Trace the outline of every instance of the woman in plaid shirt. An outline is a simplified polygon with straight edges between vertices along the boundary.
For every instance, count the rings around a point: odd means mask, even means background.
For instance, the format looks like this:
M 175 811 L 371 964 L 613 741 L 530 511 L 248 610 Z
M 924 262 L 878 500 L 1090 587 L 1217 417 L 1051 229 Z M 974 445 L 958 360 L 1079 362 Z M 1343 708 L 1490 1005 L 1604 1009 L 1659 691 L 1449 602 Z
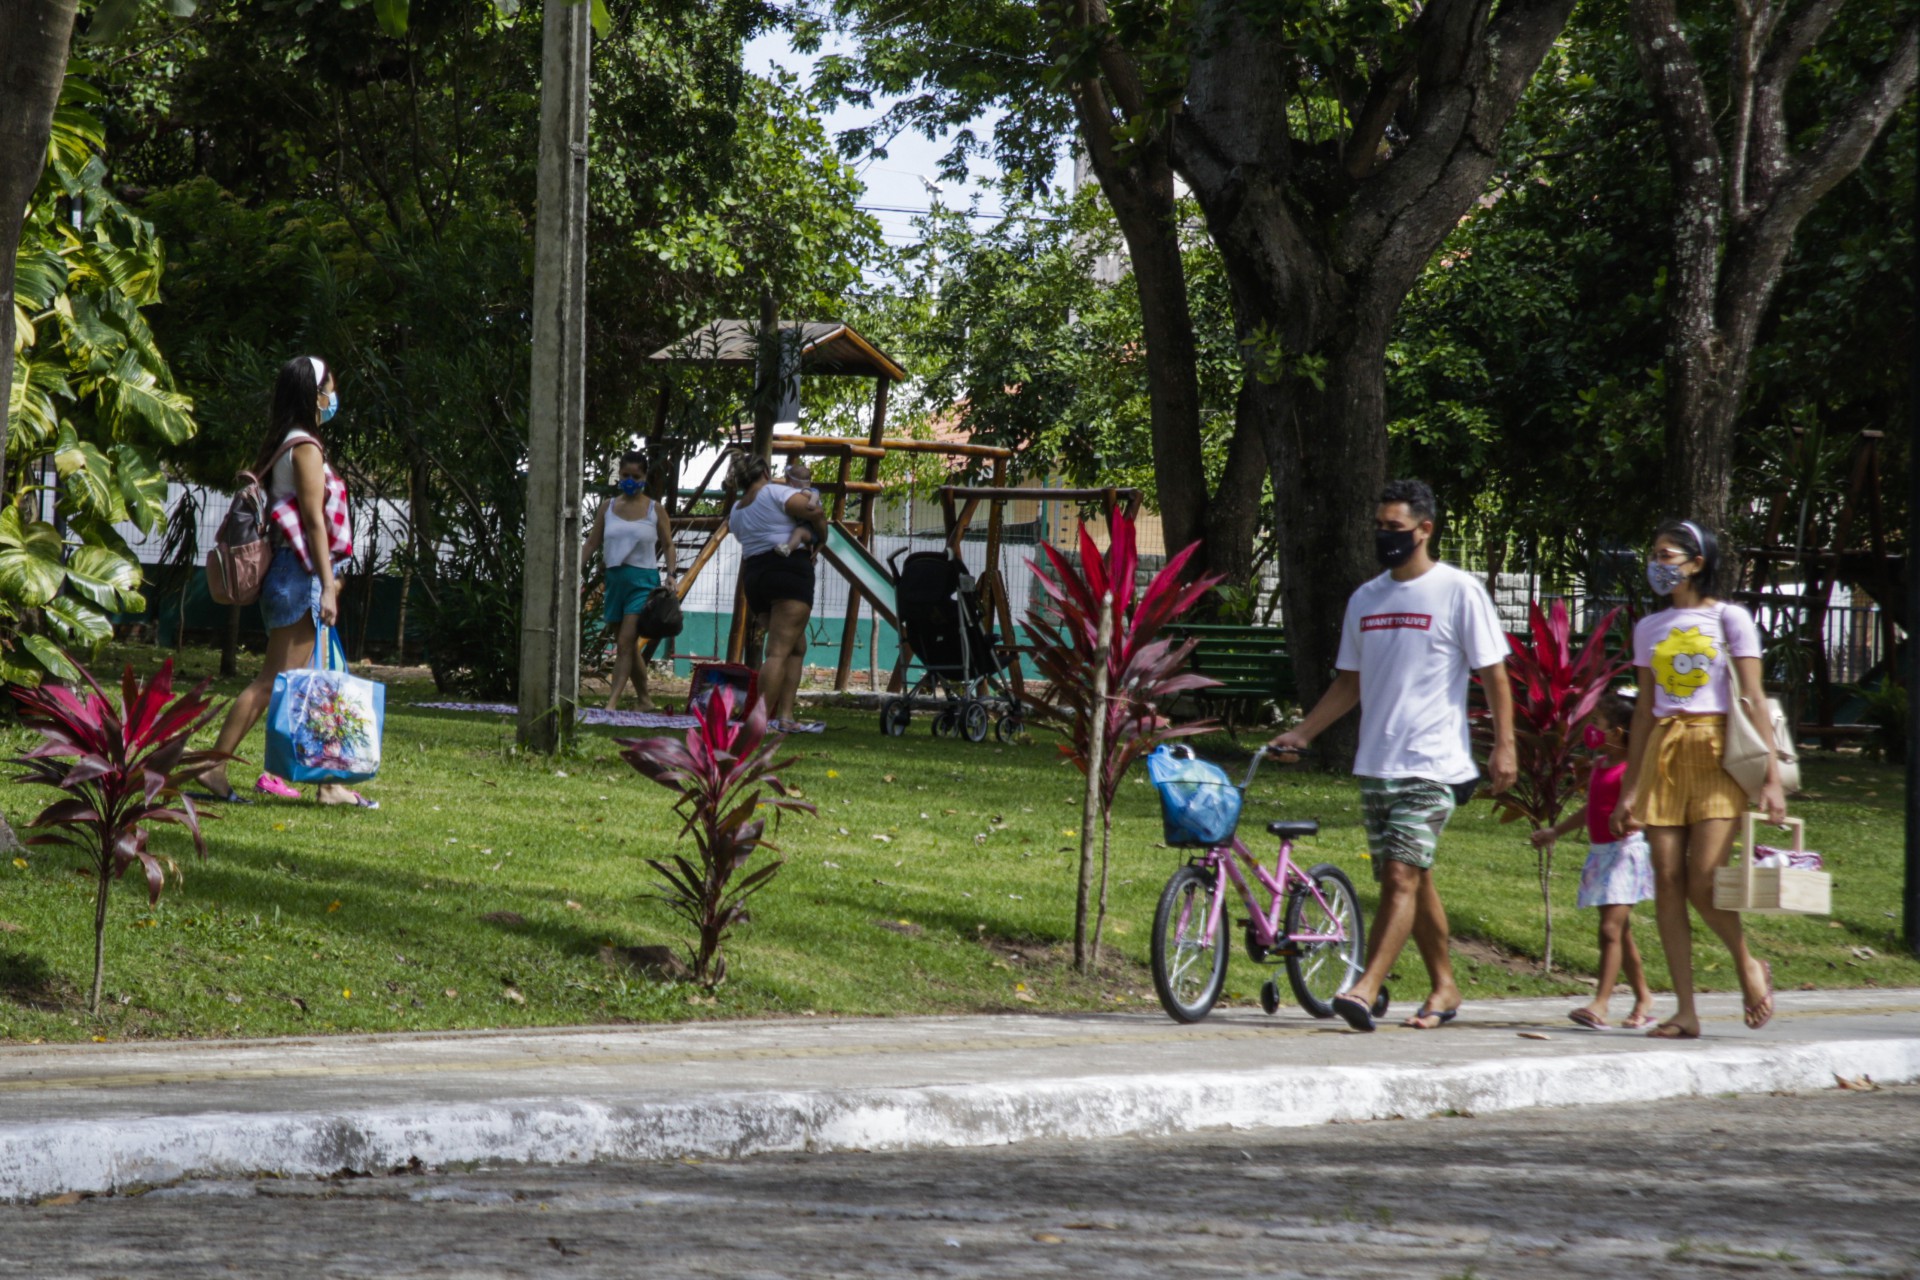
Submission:
M 268 708 L 278 674 L 310 665 L 318 624 L 332 626 L 337 620 L 339 585 L 333 565 L 352 553 L 345 487 L 326 462 L 320 428 L 336 414 L 339 401 L 332 373 L 320 357 L 296 356 L 281 367 L 274 389 L 270 424 L 252 468 L 266 485 L 275 552 L 259 598 L 269 642 L 261 672 L 234 700 L 214 747 L 219 752 L 232 753 Z M 194 797 L 235 803 L 251 803 L 231 786 L 224 764 L 217 764 L 200 777 L 207 791 Z M 377 803 L 344 786 L 323 783 L 316 798 L 323 804 L 378 808 Z M 262 773 L 254 784 L 257 793 L 298 799 L 299 791 L 274 774 Z

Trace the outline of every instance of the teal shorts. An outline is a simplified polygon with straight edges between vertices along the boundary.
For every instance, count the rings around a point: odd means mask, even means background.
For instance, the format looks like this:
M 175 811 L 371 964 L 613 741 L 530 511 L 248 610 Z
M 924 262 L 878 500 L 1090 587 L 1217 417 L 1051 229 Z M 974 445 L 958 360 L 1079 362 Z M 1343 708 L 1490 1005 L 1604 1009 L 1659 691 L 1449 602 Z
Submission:
M 1457 805 L 1453 788 L 1448 784 L 1421 778 L 1383 779 L 1363 776 L 1360 780 L 1363 820 L 1375 879 L 1383 877 L 1385 861 L 1401 862 L 1425 871 L 1433 867 L 1439 837 Z
M 610 629 L 618 628 L 624 618 L 642 612 L 652 591 L 661 586 L 659 571 L 623 565 L 609 567 L 606 574 L 603 620 Z

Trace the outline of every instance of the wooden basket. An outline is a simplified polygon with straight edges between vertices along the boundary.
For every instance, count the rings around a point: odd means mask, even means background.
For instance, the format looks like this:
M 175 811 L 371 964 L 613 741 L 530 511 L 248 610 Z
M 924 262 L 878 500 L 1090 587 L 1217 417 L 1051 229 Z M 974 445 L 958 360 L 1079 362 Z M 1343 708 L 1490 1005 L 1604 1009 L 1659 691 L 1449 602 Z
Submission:
M 1758 914 L 1830 914 L 1832 876 L 1827 872 L 1784 867 L 1755 868 L 1752 863 L 1756 824 L 1761 815 L 1748 811 L 1744 820 L 1742 845 L 1736 865 L 1728 865 L 1715 873 L 1714 906 L 1719 909 Z M 1793 828 L 1795 852 L 1804 850 L 1804 820 L 1789 817 L 1784 824 Z

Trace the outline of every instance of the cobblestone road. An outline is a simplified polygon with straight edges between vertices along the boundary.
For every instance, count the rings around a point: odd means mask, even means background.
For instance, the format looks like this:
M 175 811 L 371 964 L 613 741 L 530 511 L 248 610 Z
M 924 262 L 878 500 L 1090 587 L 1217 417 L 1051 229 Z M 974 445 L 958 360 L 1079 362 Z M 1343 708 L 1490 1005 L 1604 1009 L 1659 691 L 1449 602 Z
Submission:
M 1005 1278 L 1262 1276 L 1349 1280 L 1826 1275 L 1920 1278 L 1920 1087 L 1876 1092 L 1734 1098 L 1102 1143 L 916 1153 L 778 1157 L 723 1163 L 450 1171 L 335 1180 L 198 1183 L 71 1203 L 0 1209 L 0 1277 L 429 1277 L 916 1276 Z

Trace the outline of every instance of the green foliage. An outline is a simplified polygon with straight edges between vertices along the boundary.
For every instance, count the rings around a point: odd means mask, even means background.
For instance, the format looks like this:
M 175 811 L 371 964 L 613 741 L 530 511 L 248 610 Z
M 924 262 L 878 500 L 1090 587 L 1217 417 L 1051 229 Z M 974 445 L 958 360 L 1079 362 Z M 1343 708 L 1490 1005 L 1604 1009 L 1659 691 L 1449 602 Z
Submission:
M 107 184 L 106 136 L 96 110 L 102 99 L 75 64 L 56 112 L 46 171 L 27 212 L 19 248 L 15 297 L 16 347 L 9 401 L 5 489 L 11 500 L 0 513 L 0 679 L 33 685 L 46 673 L 73 678 L 61 647 L 90 651 L 111 634 L 108 614 L 145 608 L 140 566 L 112 525 L 126 521 L 149 533 L 165 519 L 166 482 L 157 457 L 196 434 L 192 400 L 176 389 L 145 312 L 160 300 L 162 253 L 153 226 L 129 210 Z
M 513 697 L 517 678 L 541 19 L 538 8 L 415 0 L 405 7 L 405 38 L 394 38 L 369 6 L 210 2 L 190 31 L 127 60 L 108 92 L 115 121 L 133 141 L 142 206 L 170 247 L 169 304 L 157 324 L 209 430 L 181 459 L 196 479 L 222 486 L 259 448 L 274 369 L 290 355 L 313 351 L 334 365 L 343 410 L 327 428 L 330 456 L 360 498 L 387 497 L 411 505 L 414 536 L 402 547 L 384 543 L 375 570 L 412 572 L 411 614 L 422 623 L 435 672 L 448 690 Z M 784 314 L 835 315 L 879 244 L 876 225 L 855 210 L 856 189 L 793 83 L 742 76 L 739 46 L 767 16 L 757 6 L 662 1 L 612 5 L 594 50 L 588 246 L 588 474 L 651 427 L 653 399 L 665 371 L 645 358 L 698 322 L 753 312 L 762 285 L 776 289 Z M 732 427 L 734 406 L 722 401 L 684 425 L 700 440 Z
M 1008 203 L 1006 216 L 989 224 L 960 211 L 938 210 L 922 221 L 923 241 L 903 254 L 907 288 L 887 321 L 900 333 L 898 352 L 917 375 L 908 420 L 945 426 L 957 411 L 973 439 L 1018 448 L 1014 474 L 1054 475 L 1074 485 L 1132 485 L 1155 497 L 1146 366 L 1139 298 L 1116 226 L 1097 190 L 1024 201 L 1011 183 L 1001 194 Z M 1188 251 L 1186 268 L 1199 339 L 1203 437 L 1210 483 L 1217 481 L 1233 428 L 1234 399 L 1240 371 L 1218 253 L 1202 240 Z

